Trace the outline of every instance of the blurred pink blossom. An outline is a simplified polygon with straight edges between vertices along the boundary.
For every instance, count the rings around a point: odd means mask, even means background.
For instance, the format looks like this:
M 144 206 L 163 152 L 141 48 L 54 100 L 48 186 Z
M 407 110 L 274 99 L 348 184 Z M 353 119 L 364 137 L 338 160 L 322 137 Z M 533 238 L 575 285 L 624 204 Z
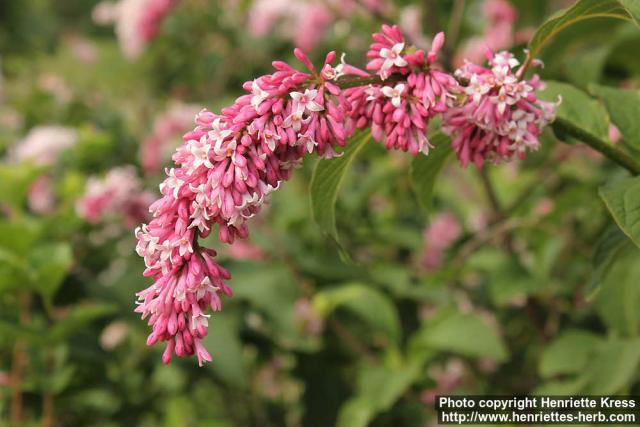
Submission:
M 290 404 L 298 402 L 303 391 L 303 385 L 291 376 L 290 371 L 295 367 L 295 359 L 287 355 L 277 355 L 258 369 L 253 379 L 253 386 L 258 394 L 267 399 Z
M 180 137 L 193 125 L 194 117 L 202 109 L 194 105 L 179 103 L 174 103 L 164 112 L 156 118 L 151 135 L 144 139 L 141 145 L 140 152 L 140 161 L 145 174 L 149 174 L 157 172 L 161 170 L 164 163 L 170 159 L 173 152 L 182 141 Z
M 308 298 L 300 298 L 295 302 L 294 315 L 296 324 L 307 334 L 314 336 L 321 334 L 324 328 L 324 323 L 322 318 L 315 310 Z
M 554 210 L 555 206 L 555 202 L 552 199 L 548 198 L 543 198 L 539 200 L 534 209 L 534 211 L 536 215 L 543 216 L 550 214 Z
M 61 76 L 50 73 L 43 73 L 38 80 L 38 84 L 41 89 L 51 94 L 58 103 L 65 104 L 70 102 L 73 96 L 72 88 L 68 84 Z
M 153 195 L 141 189 L 142 185 L 132 165 L 110 169 L 104 178 L 90 177 L 87 182 L 85 193 L 76 203 L 76 210 L 79 216 L 90 223 L 97 223 L 109 217 L 116 215 L 121 216 L 127 227 L 149 219 L 150 215 L 147 210 L 147 206 L 153 201 Z
M 499 50 L 506 49 L 512 46 L 515 41 L 514 26 L 517 16 L 517 10 L 506 0 L 485 0 L 483 7 L 483 13 L 487 20 L 484 32 L 482 35 L 469 38 L 461 47 L 454 57 L 454 65 L 457 67 L 463 66 L 465 60 L 475 63 L 481 63 L 484 59 L 484 52 L 487 47 L 492 50 Z
M 378 13 L 382 12 L 387 7 L 387 0 L 367 0 L 363 1 L 351 0 L 330 0 L 319 2 L 300 0 L 257 0 L 252 3 L 248 15 L 248 29 L 255 37 L 261 37 L 274 30 L 275 25 L 282 36 L 292 39 L 296 46 L 307 51 L 313 49 L 322 38 L 336 20 L 343 18 L 350 18 L 358 12 L 367 11 Z
M 227 252 L 230 257 L 234 259 L 241 260 L 254 260 L 259 261 L 265 259 L 265 255 L 262 249 L 259 247 L 246 240 L 235 240 L 229 247 Z
M 84 64 L 94 64 L 98 57 L 98 51 L 94 42 L 89 39 L 75 36 L 69 40 L 69 44 L 74 57 Z
M 106 350 L 112 350 L 124 341 L 129 333 L 129 326 L 123 321 L 114 321 L 107 325 L 102 332 L 100 336 L 100 343 L 102 347 Z
M 615 144 L 616 143 L 620 140 L 622 136 L 621 133 L 617 127 L 613 124 L 609 124 L 608 135 L 609 138 L 611 142 Z
M 415 45 L 420 48 L 427 48 L 431 42 L 424 34 L 422 24 L 422 17 L 420 8 L 416 5 L 410 5 L 402 9 L 400 13 L 400 19 L 399 26 L 406 34 L 409 40 Z
M 35 180 L 28 189 L 27 199 L 29 207 L 32 211 L 42 215 L 51 213 L 55 207 L 55 194 L 51 178 L 47 175 L 42 175 Z
M 437 215 L 424 232 L 425 250 L 422 260 L 422 264 L 426 269 L 431 270 L 438 268 L 442 264 L 444 252 L 458 239 L 462 232 L 462 228 L 456 216 L 448 212 L 444 212 Z
M 92 13 L 93 22 L 104 25 L 114 23 L 117 36 L 122 50 L 127 58 L 136 58 L 142 53 L 147 43 L 155 38 L 164 19 L 176 5 L 179 0 L 120 0 L 116 3 L 104 1 L 96 5 Z
M 420 399 L 424 404 L 433 405 L 437 395 L 449 394 L 459 385 L 465 374 L 466 369 L 463 361 L 458 358 L 449 358 L 443 366 L 434 366 L 429 369 L 429 375 L 436 383 L 435 387 L 424 390 L 421 394 Z
M 9 150 L 9 159 L 15 162 L 30 162 L 39 166 L 49 166 L 56 162 L 61 152 L 74 146 L 78 139 L 78 135 L 75 129 L 71 128 L 53 125 L 33 127 L 25 137 Z
M 4 386 L 7 387 L 11 385 L 11 377 L 9 373 L 7 372 L 0 371 L 0 386 Z

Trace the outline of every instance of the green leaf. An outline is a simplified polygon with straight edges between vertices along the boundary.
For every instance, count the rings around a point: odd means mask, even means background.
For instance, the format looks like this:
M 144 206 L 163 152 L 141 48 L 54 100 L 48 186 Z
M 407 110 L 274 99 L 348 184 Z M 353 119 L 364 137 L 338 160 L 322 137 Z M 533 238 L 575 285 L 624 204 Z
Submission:
M 593 352 L 603 339 L 597 335 L 587 331 L 575 330 L 568 330 L 552 342 L 544 351 L 541 357 L 538 372 L 544 378 L 549 378 L 561 374 L 573 374 L 581 372 L 586 367 Z
M 340 410 L 336 424 L 336 427 L 366 427 L 375 416 L 375 408 L 364 398 L 357 397 L 351 399 L 344 403 Z
M 9 165 L 5 164 L 0 166 L 0 201 L 8 204 L 15 209 L 20 209 L 22 206 L 26 197 L 29 186 L 37 177 L 42 172 L 42 168 L 31 166 L 27 164 Z
M 626 387 L 635 379 L 640 359 L 640 339 L 628 340 L 612 339 L 600 346 L 594 358 L 589 364 L 588 369 L 584 371 L 584 375 L 588 378 L 589 382 L 587 389 L 587 394 L 598 395 L 618 394 L 624 392 Z
M 626 336 L 640 336 L 640 313 L 638 309 L 640 302 L 640 249 L 630 245 L 627 249 L 621 252 L 616 258 L 602 282 L 599 290 L 594 299 L 595 309 L 604 322 L 609 328 L 610 332 Z
M 50 304 L 54 296 L 70 268 L 73 261 L 71 246 L 66 243 L 52 243 L 38 246 L 33 250 L 29 256 L 29 262 L 33 270 L 33 284 L 35 288 L 43 297 Z
M 560 95 L 563 100 L 557 110 L 557 117 L 564 119 L 574 125 L 594 135 L 603 139 L 608 139 L 608 118 L 607 113 L 603 106 L 597 101 L 588 96 L 585 92 L 569 84 L 553 81 L 547 81 L 545 90 L 540 93 L 540 98 L 549 101 L 556 101 Z M 563 140 L 568 140 L 562 135 L 556 135 Z M 577 142 L 570 138 L 568 142 Z
M 0 221 L 0 248 L 5 249 L 13 255 L 19 257 L 24 257 L 33 249 L 35 241 L 37 240 L 40 233 L 40 228 L 37 222 L 23 218 L 11 221 Z
M 615 181 L 600 188 L 599 193 L 604 202 L 617 224 L 622 230 L 636 245 L 640 247 L 640 177 L 633 177 Z
M 495 329 L 486 323 L 485 319 L 474 313 L 467 313 L 451 312 L 446 314 L 441 318 L 432 320 L 416 333 L 412 341 L 412 345 L 442 351 L 447 351 L 471 357 L 483 357 L 490 358 L 500 361 L 505 361 L 508 357 L 507 349 L 502 339 Z
M 624 90 L 602 86 L 594 85 L 589 85 L 589 91 L 603 100 L 613 122 L 618 128 L 627 142 L 636 148 L 640 149 L 640 91 L 634 90 Z
M 410 179 L 413 190 L 417 197 L 419 203 L 426 212 L 430 211 L 432 203 L 433 191 L 437 177 L 443 168 L 453 152 L 449 138 L 442 133 L 438 133 L 429 138 L 430 142 L 435 146 L 430 151 L 428 156 L 418 154 L 412 161 L 410 169 Z
M 224 313 L 214 314 L 216 318 L 212 320 L 208 335 L 203 340 L 203 342 L 210 352 L 214 361 L 206 366 L 213 371 L 228 384 L 240 388 L 246 388 L 247 384 L 247 376 L 244 359 L 242 352 L 243 349 L 240 334 L 241 322 L 240 313 L 236 311 L 225 311 Z
M 20 339 L 24 339 L 35 345 L 41 345 L 44 343 L 42 337 L 45 332 L 39 327 L 32 325 L 20 325 L 13 321 L 7 321 L 0 319 L 0 336 L 11 340 Z
M 588 294 L 591 296 L 598 290 L 605 276 L 606 276 L 620 251 L 628 245 L 632 245 L 630 241 L 624 233 L 617 226 L 613 225 L 604 232 L 596 243 L 592 260 L 593 271 L 590 283 L 588 287 Z
M 544 396 L 557 395 L 555 396 L 568 395 L 575 395 L 580 393 L 588 383 L 588 379 L 583 377 L 576 378 L 573 378 L 550 381 L 544 383 L 535 389 L 532 393 L 532 395 Z
M 290 272 L 286 267 L 272 263 L 246 262 L 240 262 L 234 265 L 234 276 L 233 281 L 234 301 L 244 300 L 249 302 L 253 308 L 265 315 L 267 331 L 275 334 L 275 340 L 284 339 L 290 343 L 301 338 L 297 329 L 294 316 L 295 301 L 300 297 L 296 283 Z
M 587 19 L 600 18 L 605 17 L 632 21 L 638 24 L 637 17 L 638 10 L 637 0 L 579 0 L 571 7 L 556 13 L 541 26 L 537 30 L 531 39 L 528 46 L 531 57 L 535 58 L 539 55 L 540 51 L 553 37 L 566 28 L 576 23 Z
M 63 341 L 76 332 L 95 320 L 114 313 L 118 307 L 110 304 L 81 304 L 73 307 L 63 319 L 57 321 L 51 329 L 47 337 L 48 342 L 54 343 Z
M 391 299 L 381 292 L 370 286 L 357 283 L 350 283 L 317 293 L 314 298 L 313 305 L 323 316 L 328 316 L 335 310 L 339 308 L 347 309 L 371 326 L 374 331 L 381 331 L 393 342 L 398 344 L 401 338 L 401 330 L 399 317 L 396 308 Z
M 617 0 L 625 9 L 628 14 L 633 20 L 637 24 L 635 25 L 640 25 L 640 3 L 636 0 Z
M 320 160 L 315 169 L 311 180 L 310 189 L 311 205 L 313 218 L 323 231 L 331 237 L 335 242 L 339 244 L 339 239 L 336 226 L 335 213 L 335 205 L 342 182 L 348 171 L 350 166 L 357 155 L 366 145 L 371 139 L 369 132 L 362 132 L 353 137 L 348 143 L 341 157 L 324 160 Z
M 365 365 L 358 371 L 358 385 L 355 397 L 346 402 L 342 407 L 338 416 L 337 427 L 366 427 L 376 414 L 389 410 L 392 406 L 422 373 L 422 361 L 408 361 L 400 366 L 394 367 L 379 365 Z

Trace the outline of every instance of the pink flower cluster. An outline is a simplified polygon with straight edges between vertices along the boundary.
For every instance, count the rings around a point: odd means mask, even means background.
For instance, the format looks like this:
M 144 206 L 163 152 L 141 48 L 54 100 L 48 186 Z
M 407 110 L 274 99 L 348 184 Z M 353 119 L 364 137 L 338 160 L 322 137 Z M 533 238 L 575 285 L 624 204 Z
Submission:
M 179 141 L 172 141 L 179 135 L 193 123 L 193 119 L 201 108 L 192 105 L 180 103 L 174 103 L 169 108 L 156 118 L 151 134 L 143 140 L 140 149 L 140 161 L 145 174 L 152 174 L 160 171 L 164 162 L 169 160 Z
M 508 157 L 510 150 L 521 152 L 521 146 L 536 146 L 540 125 L 551 119 L 554 105 L 537 102 L 534 91 L 542 85 L 537 78 L 521 83 L 510 73 L 514 59 L 503 53 L 491 59 L 492 70 L 469 65 L 458 71 L 459 78 L 470 84 L 460 86 L 454 77 L 439 69 L 435 59 L 444 42 L 444 34 L 436 34 L 429 52 L 409 47 L 397 26 L 383 26 L 381 33 L 374 34 L 367 67 L 375 76 L 342 61 L 335 66 L 336 53 L 330 52 L 318 70 L 301 50 L 295 49 L 294 54 L 308 69 L 300 71 L 281 61 L 274 61 L 275 72 L 244 83 L 245 94 L 217 115 L 204 109 L 195 116 L 196 128 L 183 136 L 185 142 L 173 156 L 176 167 L 166 170 L 167 177 L 160 187 L 162 198 L 151 204 L 152 222 L 136 229 L 137 251 L 146 263 L 145 276 L 153 278 L 153 285 L 139 293 L 137 310 L 153 329 L 147 343 L 166 342 L 163 363 L 168 363 L 174 353 L 180 357 L 195 354 L 200 364 L 212 358 L 201 342 L 207 333 L 209 310 L 218 311 L 222 306 L 221 296 L 233 294 L 225 282 L 230 278 L 229 272 L 214 261 L 215 251 L 198 245 L 199 239 L 209 236 L 217 224 L 218 240 L 229 244 L 248 235 L 247 220 L 257 214 L 282 182 L 288 180 L 305 155 L 315 153 L 323 157 L 336 157 L 336 146 L 344 146 L 356 129 L 371 128 L 373 136 L 388 148 L 408 151 L 415 155 L 428 152 L 430 146 L 426 136 L 430 119 L 442 113 L 463 165 L 472 159 L 479 165 L 486 158 Z M 477 82 L 483 85 L 479 97 L 474 96 Z M 512 122 L 518 127 L 518 133 L 510 129 Z M 502 138 L 508 141 L 505 149 Z
M 77 129 L 54 125 L 40 126 L 32 128 L 24 139 L 9 149 L 8 160 L 12 162 L 20 163 L 24 162 L 39 166 L 53 166 L 65 151 L 72 148 L 77 144 L 79 137 Z M 50 213 L 55 207 L 55 194 L 52 176 L 46 172 L 41 175 L 30 185 L 27 195 L 27 201 L 30 209 L 34 212 L 40 214 Z
M 520 63 L 511 53 L 505 51 L 495 54 L 487 50 L 486 54 L 490 68 L 486 68 L 468 62 L 455 72 L 456 77 L 466 83 L 464 90 L 467 100 L 445 112 L 443 130 L 450 135 L 460 163 L 465 166 L 472 162 L 479 168 L 487 160 L 499 162 L 509 159 L 514 155 L 523 158 L 526 150 L 537 150 L 540 143 L 538 138 L 543 127 L 553 121 L 557 104 L 538 100 L 536 94 L 537 90 L 543 89 L 543 84 L 536 74 L 529 80 L 522 80 L 514 70 Z
M 95 22 L 103 25 L 115 23 L 115 30 L 123 53 L 130 58 L 134 58 L 140 55 L 149 41 L 153 40 L 157 35 L 162 22 L 175 6 L 179 0 L 119 0 L 116 4 L 105 0 L 95 7 L 92 15 Z
M 167 364 L 174 352 L 179 356 L 196 354 L 200 364 L 212 358 L 201 342 L 207 331 L 207 308 L 217 312 L 221 307 L 220 294 L 231 296 L 231 289 L 223 282 L 230 277 L 228 272 L 214 261 L 215 251 L 198 246 L 198 238 L 208 236 L 217 223 L 220 242 L 232 243 L 236 237 L 247 237 L 248 229 L 245 221 L 257 213 L 280 183 L 288 179 L 305 154 L 314 152 L 331 157 L 335 145 L 344 145 L 349 134 L 344 125 L 347 113 L 345 100 L 339 88 L 329 81 L 336 76 L 332 64 L 336 53 L 328 53 L 322 72 L 318 73 L 307 57 L 297 49 L 296 55 L 312 73 L 302 72 L 281 61 L 273 62 L 275 72 L 245 83 L 244 87 L 249 93 L 238 98 L 233 105 L 216 114 L 203 109 L 196 117 L 196 128 L 184 136 L 185 144 L 179 148 L 173 157 L 177 167 L 167 170 L 168 178 L 159 186 L 164 197 L 150 205 L 154 220 L 136 230 L 138 254 L 144 257 L 147 268 L 144 275 L 154 278 L 154 285 L 139 293 L 139 305 L 136 311 L 148 318 L 152 329 L 148 345 L 160 341 L 167 342 L 163 360 Z
M 138 178 L 135 169 L 131 166 L 112 168 L 103 178 L 90 177 L 87 182 L 85 193 L 76 203 L 76 211 L 79 216 L 88 222 L 94 224 L 111 217 L 116 216 L 124 221 L 127 228 L 148 220 L 147 207 L 153 200 L 153 194 L 142 190 L 142 184 Z
M 352 118 L 358 128 L 370 127 L 374 139 L 384 142 L 386 148 L 408 151 L 415 155 L 420 152 L 428 154 L 430 145 L 426 135 L 429 120 L 436 115 L 445 112 L 452 105 L 458 85 L 452 76 L 439 70 L 434 66 L 437 55 L 444 42 L 444 34 L 439 32 L 434 39 L 430 50 L 426 55 L 423 50 L 409 49 L 398 27 L 384 25 L 381 32 L 373 35 L 373 42 L 367 55 L 370 60 L 366 67 L 381 77 L 383 83 L 350 89 L 345 92 L 351 104 Z M 383 84 L 393 74 L 402 79 L 393 85 Z

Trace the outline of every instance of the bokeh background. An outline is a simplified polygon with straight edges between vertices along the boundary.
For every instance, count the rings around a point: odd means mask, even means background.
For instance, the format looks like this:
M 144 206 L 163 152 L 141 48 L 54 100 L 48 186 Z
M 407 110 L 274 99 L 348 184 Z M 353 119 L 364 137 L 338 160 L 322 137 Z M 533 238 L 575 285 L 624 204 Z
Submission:
M 329 49 L 347 53 L 347 61 L 363 67 L 370 36 L 383 22 L 398 22 L 414 45 L 427 48 L 435 31 L 445 30 L 448 38 L 443 61 L 450 70 L 466 58 L 482 61 L 482 45 L 511 50 L 521 58 L 527 41 L 544 19 L 573 1 L 495 0 L 394 1 L 390 0 L 181 0 L 165 10 L 154 0 L 121 0 L 118 4 L 84 0 L 2 0 L 0 12 L 0 426 L 164 426 L 168 427 L 289 426 L 435 426 L 433 401 L 436 394 L 639 394 L 640 330 L 640 253 L 622 238 L 597 196 L 597 189 L 608 177 L 625 174 L 587 147 L 560 143 L 550 130 L 544 133 L 542 149 L 522 162 L 463 169 L 450 161 L 434 188 L 434 205 L 426 211 L 418 205 L 409 181 L 410 155 L 388 152 L 373 142 L 354 163 L 339 197 L 336 211 L 339 234 L 352 261 L 348 263 L 313 221 L 309 206 L 309 183 L 316 159 L 307 159 L 293 179 L 276 192 L 261 216 L 252 220 L 251 239 L 223 248 L 211 241 L 232 273 L 233 296 L 213 318 L 206 342 L 214 361 L 199 369 L 195 360 L 174 360 L 168 367 L 160 364 L 161 349 L 145 346 L 148 327 L 133 313 L 135 293 L 148 286 L 142 261 L 135 253 L 134 227 L 145 220 L 172 153 L 202 107 L 217 111 L 240 94 L 242 83 L 268 71 L 274 58 L 294 62 L 292 47 L 301 46 L 318 62 Z M 543 50 L 541 76 L 588 90 L 592 83 L 636 89 L 640 82 L 640 32 L 628 22 L 598 19 L 578 24 L 561 33 Z M 615 262 L 604 262 L 606 245 L 618 245 Z M 611 141 L 621 138 L 615 127 L 609 128 Z M 138 17 L 151 16 L 141 27 Z

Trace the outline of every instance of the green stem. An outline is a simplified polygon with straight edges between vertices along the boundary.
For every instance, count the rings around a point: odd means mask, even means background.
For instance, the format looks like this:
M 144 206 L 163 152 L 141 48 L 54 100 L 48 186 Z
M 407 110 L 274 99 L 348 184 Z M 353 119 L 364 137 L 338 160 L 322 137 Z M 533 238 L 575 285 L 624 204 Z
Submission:
M 562 118 L 556 118 L 552 125 L 555 133 L 568 135 L 573 137 L 588 145 L 614 162 L 625 168 L 634 175 L 640 175 L 640 164 L 630 156 L 622 150 L 584 130 L 574 125 L 570 122 Z M 392 74 L 388 79 L 382 80 L 379 76 L 363 77 L 346 77 L 339 79 L 336 83 L 339 87 L 343 89 L 373 84 L 390 83 L 402 80 L 405 76 L 398 74 Z
M 625 152 L 601 139 L 561 118 L 557 118 L 552 125 L 555 132 L 562 134 L 569 135 L 588 145 L 608 158 L 626 169 L 634 175 L 640 175 L 640 164 L 637 162 Z
M 406 77 L 398 73 L 390 75 L 386 80 L 382 80 L 379 76 L 376 75 L 368 77 L 353 77 L 349 76 L 343 77 L 337 80 L 335 84 L 342 89 L 353 88 L 353 87 L 366 86 L 372 84 L 393 83 L 401 80 Z
M 447 43 L 451 48 L 455 48 L 465 10 L 465 0 L 455 0 L 454 3 L 447 32 Z

